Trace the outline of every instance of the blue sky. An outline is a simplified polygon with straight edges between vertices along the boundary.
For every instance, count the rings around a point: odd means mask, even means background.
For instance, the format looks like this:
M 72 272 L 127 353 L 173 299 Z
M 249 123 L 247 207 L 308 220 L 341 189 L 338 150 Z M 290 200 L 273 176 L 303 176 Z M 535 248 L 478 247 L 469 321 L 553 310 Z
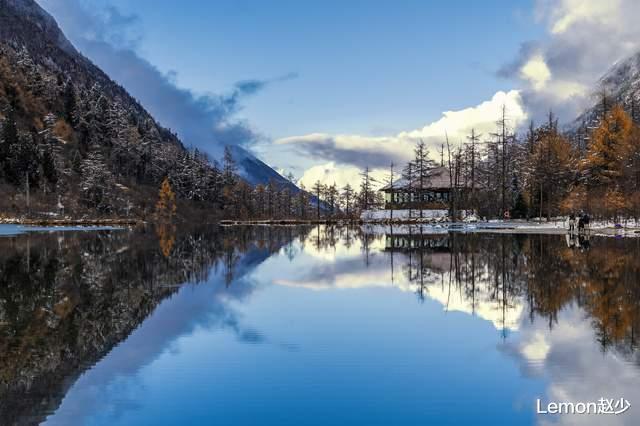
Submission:
M 634 19 L 640 15 L 640 3 L 635 0 L 405 1 L 285 1 L 53 0 L 38 0 L 57 20 L 74 45 L 132 93 L 162 124 L 176 131 L 187 145 L 197 146 L 219 157 L 222 144 L 242 144 L 275 168 L 291 171 L 308 186 L 319 179 L 326 183 L 357 183 L 359 170 L 368 165 L 380 176 L 391 161 L 401 163 L 409 159 L 415 142 L 423 138 L 436 158 L 446 133 L 455 145 L 464 141 L 472 128 L 489 138 L 503 104 L 507 109 L 511 129 L 516 131 L 530 120 L 540 121 L 551 108 L 567 124 L 591 101 L 597 79 L 616 61 L 640 50 L 640 29 Z
M 272 87 L 247 101 L 242 113 L 259 131 L 274 139 L 309 132 L 385 134 L 418 127 L 437 118 L 443 110 L 461 108 L 484 100 L 500 89 L 510 88 L 510 83 L 496 76 L 496 71 L 516 54 L 522 41 L 540 36 L 541 28 L 533 21 L 531 1 L 459 1 L 443 2 L 411 1 L 392 2 L 388 1 L 349 2 L 339 1 L 309 2 L 285 1 L 218 1 L 206 2 L 191 0 L 181 2 L 142 0 L 133 2 L 121 0 L 114 2 L 123 13 L 139 15 L 143 37 L 139 47 L 142 55 L 165 72 L 175 71 L 178 85 L 200 92 L 224 92 L 238 80 L 272 78 L 293 72 L 299 74 L 297 78 Z

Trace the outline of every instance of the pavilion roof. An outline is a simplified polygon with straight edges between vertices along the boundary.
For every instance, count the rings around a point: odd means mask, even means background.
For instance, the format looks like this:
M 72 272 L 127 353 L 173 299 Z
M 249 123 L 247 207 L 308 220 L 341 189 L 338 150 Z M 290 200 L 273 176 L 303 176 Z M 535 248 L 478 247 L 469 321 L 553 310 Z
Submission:
M 449 174 L 449 170 L 445 167 L 441 166 L 428 170 L 424 183 L 424 189 L 449 189 L 451 186 L 451 182 Z M 407 189 L 411 188 L 415 189 L 419 188 L 420 183 L 418 179 L 414 177 L 413 182 L 409 182 L 404 178 L 396 180 L 393 185 L 393 189 Z M 383 191 L 388 191 L 391 189 L 391 185 L 387 184 L 378 190 Z

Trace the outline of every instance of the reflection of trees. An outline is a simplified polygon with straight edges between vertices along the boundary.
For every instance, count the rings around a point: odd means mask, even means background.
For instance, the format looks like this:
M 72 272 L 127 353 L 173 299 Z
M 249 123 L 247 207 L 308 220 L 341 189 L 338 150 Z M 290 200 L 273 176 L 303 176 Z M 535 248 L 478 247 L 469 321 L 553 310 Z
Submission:
M 176 227 L 174 223 L 168 222 L 160 222 L 156 224 L 156 231 L 159 241 L 159 245 L 162 253 L 165 257 L 169 257 L 175 243 L 176 235 Z
M 464 234 L 426 234 L 417 230 L 408 229 L 403 233 L 386 234 L 386 251 L 396 253 L 395 263 L 400 263 L 408 281 L 414 283 L 418 297 L 424 297 L 430 286 L 439 285 L 448 295 L 458 291 L 469 303 L 473 312 L 481 304 L 490 304 L 502 314 L 503 331 L 507 328 L 506 320 L 508 311 L 523 303 L 527 305 L 531 321 L 537 317 L 545 320 L 551 329 L 557 321 L 558 312 L 569 303 L 576 302 L 591 316 L 598 340 L 604 350 L 615 344 L 618 349 L 635 350 L 640 322 L 640 288 L 637 284 L 640 276 L 640 243 L 636 240 L 599 239 L 588 251 L 567 245 L 561 237 L 549 235 Z M 479 284 L 485 288 L 480 291 Z
M 460 294 L 474 312 L 482 306 L 498 314 L 504 333 L 508 327 L 509 313 L 523 306 L 528 310 L 530 320 L 543 319 L 551 329 L 558 322 L 558 312 L 569 303 L 577 303 L 590 315 L 599 342 L 605 351 L 613 345 L 620 351 L 633 352 L 637 345 L 640 322 L 640 288 L 637 284 L 640 276 L 640 239 L 598 239 L 596 243 L 586 241 L 566 242 L 563 237 L 551 235 L 532 235 L 433 233 L 419 227 L 400 226 L 386 229 L 384 237 L 365 228 L 339 228 L 319 226 L 310 239 L 316 249 L 323 250 L 341 244 L 358 242 L 361 249 L 364 265 L 368 267 L 377 250 L 372 250 L 374 242 L 384 244 L 390 271 L 398 270 L 412 286 L 419 299 L 423 300 L 433 286 L 438 286 L 445 298 L 443 302 L 446 309 L 449 295 Z
M 559 311 L 569 303 L 575 303 L 585 309 L 592 319 L 597 338 L 605 351 L 613 345 L 620 351 L 633 352 L 637 344 L 640 327 L 640 288 L 637 284 L 640 276 L 640 239 L 598 239 L 595 245 L 585 240 L 565 242 L 564 238 L 556 235 L 528 235 L 433 233 L 433 229 L 416 226 L 388 226 L 382 235 L 379 230 L 365 228 L 339 228 L 319 225 L 310 235 L 309 240 L 317 250 L 325 250 L 338 244 L 349 245 L 359 242 L 364 264 L 368 267 L 377 250 L 372 250 L 373 243 L 384 243 L 390 270 L 398 270 L 412 286 L 419 299 L 423 300 L 433 286 L 439 286 L 445 296 L 444 305 L 448 305 L 449 295 L 460 294 L 469 304 L 473 313 L 482 306 L 497 314 L 504 333 L 507 332 L 509 313 L 524 305 L 527 309 L 531 320 L 543 319 L 551 329 L 557 323 Z
M 241 259 L 261 250 L 267 255 L 276 251 L 306 230 L 281 228 L 268 230 L 264 228 L 211 229 L 178 233 L 152 230 L 62 234 L 35 234 L 0 239 L 0 418 L 2 424 L 38 423 L 37 414 L 54 410 L 60 402 L 66 386 L 70 386 L 82 371 L 108 353 L 113 346 L 124 339 L 149 315 L 162 300 L 175 292 L 180 284 L 187 282 L 197 283 L 208 280 L 211 271 L 222 266 L 227 279 L 232 279 Z M 173 241 L 169 250 L 164 250 L 163 245 L 170 233 Z

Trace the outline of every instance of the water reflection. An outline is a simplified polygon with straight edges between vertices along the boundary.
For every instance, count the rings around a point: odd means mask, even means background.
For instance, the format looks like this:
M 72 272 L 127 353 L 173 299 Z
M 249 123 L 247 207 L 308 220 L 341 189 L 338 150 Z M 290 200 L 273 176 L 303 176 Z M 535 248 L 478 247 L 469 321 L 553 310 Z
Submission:
M 215 304 L 215 298 L 189 299 L 187 304 L 173 303 L 162 306 L 163 312 L 153 312 L 162 300 L 175 295 L 181 284 L 205 282 L 223 270 L 227 284 L 241 276 L 294 237 L 294 230 L 246 229 L 231 233 L 222 233 L 217 230 L 189 232 L 176 236 L 175 228 L 156 232 L 105 231 L 90 233 L 28 234 L 0 239 L 0 418 L 3 424 L 36 424 L 56 409 L 68 388 L 85 369 L 92 366 L 144 322 L 146 332 L 133 335 L 116 351 L 104 360 L 106 367 L 101 370 L 105 380 L 117 373 L 126 375 L 155 356 L 178 335 L 189 332 L 199 323 L 215 321 L 237 334 L 239 339 L 256 342 L 260 340 L 259 333 L 242 327 L 232 313 L 224 310 L 224 304 Z M 244 285 L 225 292 L 225 297 L 240 298 L 250 289 Z M 103 380 L 92 375 L 89 380 Z M 74 424 L 72 420 L 59 424 Z
M 467 402 L 469 413 L 516 423 L 545 422 L 533 415 L 533 396 L 549 400 L 591 401 L 600 397 L 627 397 L 633 410 L 616 421 L 637 424 L 634 402 L 640 405 L 637 340 L 640 299 L 640 239 L 595 238 L 575 240 L 553 235 L 461 234 L 424 227 L 369 228 L 318 226 L 310 228 L 266 227 L 184 230 L 164 227 L 138 231 L 104 231 L 93 233 L 29 234 L 0 238 L 0 418 L 3 424 L 36 424 L 46 419 L 49 424 L 130 424 L 173 406 L 165 401 L 154 409 L 151 396 L 190 377 L 183 406 L 155 419 L 157 424 L 171 424 L 171 412 L 184 421 L 253 423 L 258 412 L 265 423 L 382 422 L 393 420 L 405 424 L 422 424 L 449 416 L 464 422 L 464 414 L 439 405 L 407 408 L 406 403 L 420 396 L 403 393 L 406 383 L 437 401 L 449 401 L 465 382 L 465 391 L 487 392 L 487 386 L 505 391 L 504 400 Z M 335 398 L 378 388 L 384 376 L 385 403 L 342 406 Z M 270 407 L 264 394 L 252 396 L 238 412 L 231 410 L 235 396 L 269 385 L 269 378 L 279 382 Z M 317 397 L 333 403 L 335 414 L 311 420 Z M 226 369 L 193 360 L 203 347 L 216 353 L 207 359 L 228 360 Z M 284 396 L 293 397 L 308 410 L 283 419 L 274 413 L 293 409 Z M 439 377 L 439 370 L 451 370 L 454 366 L 465 369 L 463 382 Z M 203 399 L 214 395 L 221 405 L 208 411 Z M 383 357 L 376 363 L 367 360 L 366 348 Z M 354 381 L 326 382 L 338 374 Z M 284 368 L 298 372 L 295 377 L 289 372 L 269 377 Z M 490 324 L 496 340 L 478 322 Z M 409 295 L 413 304 L 392 295 Z M 575 418 L 562 417 L 553 421 L 575 422 Z M 431 395 L 434 380 L 439 383 L 438 392 Z M 151 378 L 169 376 L 174 383 Z M 297 383 L 297 377 L 307 377 L 309 382 Z M 242 346 L 221 338 L 220 332 Z M 455 360 L 476 357 L 472 363 Z M 380 370 L 395 371 L 393 378 Z

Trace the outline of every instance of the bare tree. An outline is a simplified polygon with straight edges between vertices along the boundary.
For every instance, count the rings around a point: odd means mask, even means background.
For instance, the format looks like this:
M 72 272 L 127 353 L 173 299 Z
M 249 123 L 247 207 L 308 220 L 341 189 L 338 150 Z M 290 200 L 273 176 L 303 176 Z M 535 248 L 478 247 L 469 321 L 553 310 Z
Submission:
M 470 145 L 469 154 L 469 163 L 470 191 L 471 205 L 473 210 L 477 210 L 476 178 L 477 145 L 479 144 L 480 139 L 481 135 L 476 133 L 474 128 L 472 128 L 471 135 L 467 137 Z
M 324 192 L 324 185 L 319 181 L 321 180 L 317 180 L 312 189 L 313 189 L 314 192 L 316 196 L 317 218 L 317 220 L 320 220 L 321 214 L 321 199 L 322 195 Z
M 405 188 L 403 188 L 403 201 L 407 202 L 406 198 L 404 197 L 408 197 L 408 203 L 407 201 L 408 208 L 408 215 L 410 220 L 412 217 L 412 210 L 413 194 L 415 175 L 415 168 L 413 162 L 409 161 L 403 170 L 403 179 L 405 180 L 406 184 Z
M 372 188 L 373 179 L 370 174 L 369 166 L 365 166 L 365 168 L 361 174 L 360 193 L 360 201 L 362 210 L 368 210 L 373 203 Z
M 420 139 L 417 144 L 414 150 L 414 160 L 416 180 L 418 185 L 418 194 L 420 206 L 420 218 L 423 218 L 422 199 L 424 192 L 425 184 L 427 180 L 429 171 L 433 166 L 433 164 L 429 157 L 429 151 L 422 139 Z
M 393 197 L 394 197 L 395 174 L 394 173 L 394 163 L 392 162 L 389 167 L 389 174 L 388 174 L 385 182 L 390 191 L 391 197 L 389 208 L 390 210 L 390 219 L 393 220 L 394 204 L 395 201 Z

